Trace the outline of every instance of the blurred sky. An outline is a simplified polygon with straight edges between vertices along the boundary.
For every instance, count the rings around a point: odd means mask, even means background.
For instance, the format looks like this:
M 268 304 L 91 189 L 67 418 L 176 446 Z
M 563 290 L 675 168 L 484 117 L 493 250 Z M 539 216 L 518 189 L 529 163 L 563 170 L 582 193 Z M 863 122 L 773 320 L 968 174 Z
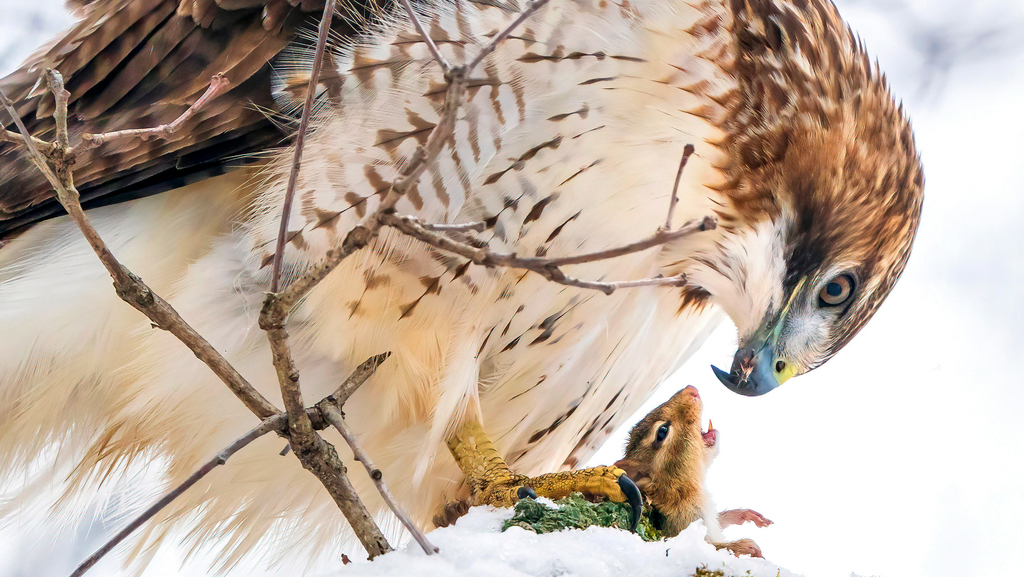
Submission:
M 949 577 L 1020 574 L 1024 557 L 1024 387 L 1014 371 L 1024 356 L 1024 247 L 1024 32 L 1024 3 L 1014 0 L 955 2 L 948 0 L 841 0 L 839 8 L 886 72 L 895 93 L 910 111 L 927 174 L 924 215 L 913 254 L 903 278 L 872 322 L 829 363 L 763 397 L 747 398 L 730 393 L 716 381 L 707 365 L 729 366 L 736 342 L 732 326 L 721 328 L 680 374 L 668 382 L 636 419 L 685 385 L 697 385 L 705 402 L 705 413 L 721 432 L 722 451 L 709 475 L 709 487 L 721 508 L 752 507 L 776 522 L 768 529 L 732 528 L 728 535 L 754 537 L 772 562 L 812 577 Z M 58 0 L 0 0 L 0 72 L 8 71 L 33 48 L 69 23 Z M 75 546 L 52 535 L 11 535 L 0 536 L 0 576 L 39 574 L 40 565 L 63 565 L 52 547 L 79 559 L 93 544 Z M 620 458 L 626 432 L 622 430 L 592 461 L 605 464 Z

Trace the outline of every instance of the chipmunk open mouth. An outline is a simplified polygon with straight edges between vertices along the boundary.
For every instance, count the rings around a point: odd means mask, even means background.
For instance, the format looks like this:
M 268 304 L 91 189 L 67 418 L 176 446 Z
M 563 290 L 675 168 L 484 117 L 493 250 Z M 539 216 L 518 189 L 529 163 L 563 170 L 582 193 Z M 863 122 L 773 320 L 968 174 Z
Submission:
M 708 430 L 706 432 L 702 432 L 702 438 L 706 447 L 709 448 L 714 447 L 717 442 L 718 430 L 713 428 L 712 422 L 709 418 Z

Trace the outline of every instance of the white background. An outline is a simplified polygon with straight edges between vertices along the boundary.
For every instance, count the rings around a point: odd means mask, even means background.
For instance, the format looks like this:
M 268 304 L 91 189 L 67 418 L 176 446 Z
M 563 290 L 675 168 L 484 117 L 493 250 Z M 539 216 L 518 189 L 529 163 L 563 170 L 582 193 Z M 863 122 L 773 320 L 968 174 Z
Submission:
M 968 3 L 945 0 L 842 0 L 840 9 L 887 73 L 894 90 L 910 111 L 925 166 L 926 197 L 920 233 L 904 277 L 871 324 L 828 364 L 766 396 L 752 399 L 734 395 L 717 383 L 707 365 L 729 366 L 735 344 L 732 328 L 724 326 L 636 418 L 688 383 L 698 387 L 721 438 L 722 451 L 709 476 L 709 486 L 722 508 L 752 507 L 776 522 L 770 529 L 730 530 L 754 537 L 772 562 L 813 577 L 1020 575 L 1024 569 L 1024 387 L 1019 371 L 1024 363 L 1024 247 L 1024 34 L 1024 6 L 1014 0 L 997 0 Z M 69 23 L 58 0 L 0 0 L 0 72 L 10 71 L 27 53 Z M 71 545 L 66 536 L 20 534 L 17 521 L 0 534 L 0 576 L 61 574 L 93 544 Z M 625 429 L 596 456 L 594 464 L 620 458 Z

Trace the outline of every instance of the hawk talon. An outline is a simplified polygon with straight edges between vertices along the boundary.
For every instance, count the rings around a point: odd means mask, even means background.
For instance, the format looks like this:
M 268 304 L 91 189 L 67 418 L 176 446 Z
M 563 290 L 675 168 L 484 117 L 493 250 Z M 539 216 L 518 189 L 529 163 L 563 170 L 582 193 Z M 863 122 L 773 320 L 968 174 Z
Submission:
M 625 474 L 621 474 L 618 479 L 617 482 L 631 508 L 630 531 L 635 533 L 641 516 L 642 506 L 642 497 L 638 486 Z
M 537 499 L 537 495 L 535 491 L 531 488 L 526 486 L 522 486 L 517 489 L 517 496 L 520 500 L 528 498 L 533 499 Z
M 557 500 L 578 491 L 590 500 L 603 498 L 617 502 L 627 502 L 631 508 L 631 531 L 635 531 L 638 524 L 642 506 L 641 492 L 623 469 L 615 466 L 603 466 L 586 469 L 544 474 L 534 477 L 514 473 L 505 462 L 478 421 L 467 420 L 448 439 L 447 444 L 456 462 L 466 476 L 466 481 L 471 493 L 470 501 L 473 506 L 487 504 L 499 507 L 510 507 L 523 498 L 542 496 Z

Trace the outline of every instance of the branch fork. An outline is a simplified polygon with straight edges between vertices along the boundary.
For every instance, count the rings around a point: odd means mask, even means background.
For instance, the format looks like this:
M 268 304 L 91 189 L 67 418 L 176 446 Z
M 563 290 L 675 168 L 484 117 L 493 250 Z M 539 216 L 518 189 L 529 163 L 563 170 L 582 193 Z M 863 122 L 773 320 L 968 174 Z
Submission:
M 206 462 L 184 481 L 167 493 L 159 500 L 140 514 L 77 567 L 70 577 L 80 577 L 84 574 L 131 534 L 217 467 L 225 464 L 236 453 L 267 433 L 274 432 L 285 438 L 289 437 L 287 417 L 286 413 L 276 413 L 231 443 Z M 328 412 L 332 418 L 340 418 L 341 408 L 354 391 L 365 382 L 390 355 L 389 352 L 372 357 L 360 365 L 336 391 L 312 407 L 304 410 L 316 430 L 321 430 L 331 425 L 328 420 Z M 382 487 L 379 473 L 373 480 Z M 415 529 L 416 533 L 425 540 L 424 536 Z

